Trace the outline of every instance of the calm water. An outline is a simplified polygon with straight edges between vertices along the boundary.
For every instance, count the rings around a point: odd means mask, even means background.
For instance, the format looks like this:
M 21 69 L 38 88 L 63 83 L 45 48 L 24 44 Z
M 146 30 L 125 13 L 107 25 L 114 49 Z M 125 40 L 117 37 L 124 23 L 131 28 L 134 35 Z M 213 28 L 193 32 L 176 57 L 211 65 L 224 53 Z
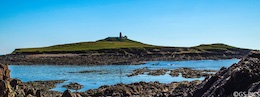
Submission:
M 66 80 L 64 83 L 57 85 L 57 87 L 51 90 L 60 91 L 62 92 L 67 89 L 61 87 L 71 82 L 76 82 L 80 84 L 84 85 L 84 88 L 78 91 L 84 91 L 88 89 L 94 89 L 99 87 L 103 85 L 113 85 L 121 82 L 127 84 L 134 82 L 138 82 L 143 81 L 147 82 L 154 81 L 158 81 L 162 83 L 169 83 L 175 81 L 175 82 L 186 81 L 198 80 L 202 80 L 205 78 L 184 78 L 181 76 L 175 77 L 171 77 L 168 72 L 167 74 L 159 76 L 150 76 L 145 74 L 131 77 L 127 77 L 126 75 L 131 74 L 133 70 L 146 67 L 150 69 L 162 69 L 160 68 L 174 69 L 183 67 L 187 67 L 197 69 L 205 69 L 218 70 L 222 67 L 228 67 L 234 63 L 236 63 L 240 60 L 236 59 L 231 59 L 229 60 L 208 60 L 186 61 L 158 61 L 148 62 L 143 65 L 116 65 L 94 66 L 74 66 L 68 65 L 64 66 L 54 65 L 9 65 L 11 72 L 11 77 L 20 79 L 24 82 L 40 80 L 62 80 L 62 79 Z M 80 73 L 70 73 L 73 72 L 85 71 L 88 70 L 96 70 L 100 72 Z

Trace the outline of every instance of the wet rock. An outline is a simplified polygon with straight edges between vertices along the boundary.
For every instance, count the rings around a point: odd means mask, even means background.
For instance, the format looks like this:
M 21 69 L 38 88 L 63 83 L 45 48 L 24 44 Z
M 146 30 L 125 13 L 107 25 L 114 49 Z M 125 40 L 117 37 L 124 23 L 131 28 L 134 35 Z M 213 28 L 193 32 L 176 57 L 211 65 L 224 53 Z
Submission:
M 174 77 L 179 76 L 177 75 L 182 74 L 183 77 L 186 78 L 197 78 L 211 76 L 214 74 L 212 73 L 217 71 L 213 70 L 197 70 L 189 68 L 177 68 L 179 69 L 171 70 L 171 71 L 170 75 Z
M 162 75 L 166 74 L 166 72 L 170 70 L 166 69 L 159 69 L 157 70 L 151 70 L 148 74 L 148 75 L 159 76 L 157 75 Z
M 85 70 L 83 71 L 71 72 L 68 73 L 91 73 L 95 72 L 104 73 L 104 71 L 96 70 Z
M 128 77 L 135 76 L 140 74 L 144 74 L 146 71 L 148 74 L 149 75 L 157 76 L 166 74 L 166 72 L 171 71 L 170 74 L 170 75 L 174 77 L 179 76 L 179 74 L 182 74 L 183 77 L 188 78 L 195 78 L 206 77 L 211 76 L 217 71 L 213 70 L 197 70 L 189 68 L 180 68 L 173 70 L 163 69 L 151 70 L 146 67 L 144 68 L 134 70 L 132 74 L 127 75 Z
M 191 90 L 187 96 L 190 97 L 223 97 L 232 96 L 235 91 L 248 93 L 248 91 L 257 92 L 255 93 L 260 92 L 259 84 L 260 78 L 260 51 L 252 51 L 248 56 L 242 59 L 237 63 L 239 64 L 234 64 L 228 68 L 224 68 L 219 71 L 213 76 L 205 80 L 193 90 Z
M 151 71 L 147 68 L 149 67 L 145 67 L 143 68 L 134 70 L 132 74 L 127 75 L 128 77 L 135 76 L 141 74 L 145 74 L 143 73 Z
M 78 93 L 73 93 L 69 90 L 68 90 L 64 91 L 64 92 L 61 97 L 83 97 Z
M 49 80 L 45 81 L 38 81 L 26 82 L 22 84 L 26 86 L 27 86 L 28 89 L 35 89 L 36 90 L 47 91 L 52 88 L 57 87 L 54 85 L 61 83 L 62 83 L 66 80 Z
M 186 92 L 187 88 L 193 88 L 201 82 L 199 81 L 194 81 L 190 82 L 175 82 L 168 84 L 164 84 L 157 82 L 142 82 L 127 84 L 118 84 L 111 86 L 103 86 L 97 89 L 91 90 L 81 93 L 81 95 L 85 97 L 100 96 L 118 96 L 123 97 L 128 96 L 133 97 L 137 96 L 138 97 L 144 97 L 142 96 L 149 97 L 163 97 L 173 95 L 177 93 L 180 95 L 184 94 L 184 92 Z
M 68 89 L 78 90 L 84 87 L 84 86 L 77 83 L 71 83 L 69 85 L 65 85 L 61 86 L 64 87 Z

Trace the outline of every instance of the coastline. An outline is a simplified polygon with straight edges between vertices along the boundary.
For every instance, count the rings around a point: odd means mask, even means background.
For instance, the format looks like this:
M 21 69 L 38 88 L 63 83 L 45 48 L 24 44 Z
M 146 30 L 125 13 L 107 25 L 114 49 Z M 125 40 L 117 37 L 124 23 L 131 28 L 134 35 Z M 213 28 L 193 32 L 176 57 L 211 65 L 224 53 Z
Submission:
M 91 53 L 71 54 L 12 54 L 8 55 L 0 56 L 0 61 L 4 63 L 10 64 L 21 65 L 31 65 L 35 64 L 52 65 L 136 65 L 143 64 L 149 61 L 175 61 L 196 60 L 210 60 L 231 59 L 235 59 L 233 58 L 239 59 L 248 54 L 250 50 L 244 50 L 246 51 L 236 52 L 220 52 L 194 53 L 184 53 L 164 54 L 125 54 L 127 55 L 116 53 Z
M 151 96 L 176 96 L 193 97 L 206 96 L 204 97 L 211 96 L 224 96 L 222 97 L 231 96 L 235 92 L 242 92 L 246 91 L 253 92 L 257 95 L 255 97 L 259 94 L 259 84 L 260 84 L 259 80 L 260 74 L 259 75 L 260 51 L 252 51 L 250 54 L 243 58 L 238 62 L 227 68 L 222 68 L 215 74 L 210 77 L 206 77 L 206 79 L 202 81 L 182 82 L 173 82 L 169 84 L 163 84 L 156 82 L 139 82 L 128 84 L 118 84 L 110 86 L 105 85 L 98 88 L 99 89 L 88 90 L 84 92 L 70 92 L 70 90 L 66 90 L 62 95 L 60 92 L 55 92 L 51 91 L 44 94 L 45 92 L 40 90 L 34 89 L 36 88 L 31 89 L 26 85 L 19 80 L 10 78 L 10 71 L 7 65 L 1 64 L 2 71 L 0 78 L 2 79 L 0 85 L 1 86 L 5 85 L 4 90 L 9 92 L 0 93 L 0 95 L 16 96 L 20 95 L 20 96 L 45 97 L 53 96 L 53 95 L 65 97 L 79 97 L 102 96 L 142 96 L 146 95 Z M 30 85 L 35 85 L 33 81 Z

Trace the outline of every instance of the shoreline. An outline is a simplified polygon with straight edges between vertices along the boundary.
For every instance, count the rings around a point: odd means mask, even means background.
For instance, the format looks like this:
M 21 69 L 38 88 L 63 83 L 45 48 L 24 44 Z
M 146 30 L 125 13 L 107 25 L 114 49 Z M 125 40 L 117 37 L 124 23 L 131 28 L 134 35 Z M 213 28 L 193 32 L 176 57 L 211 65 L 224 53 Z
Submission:
M 198 97 L 203 96 L 207 97 L 212 96 L 224 96 L 222 97 L 232 96 L 233 93 L 237 91 L 244 92 L 252 92 L 259 93 L 259 87 L 260 83 L 259 79 L 260 75 L 259 69 L 260 61 L 260 51 L 252 51 L 249 55 L 243 58 L 237 63 L 234 64 L 227 68 L 222 68 L 215 74 L 210 77 L 206 77 L 203 81 L 195 81 L 189 82 L 185 81 L 181 82 L 173 82 L 169 84 L 162 84 L 158 82 L 136 82 L 129 84 L 118 84 L 109 86 L 105 85 L 100 87 L 97 89 L 91 89 L 84 92 L 75 92 L 73 93 L 69 90 L 64 91 L 63 94 L 61 92 L 57 92 L 51 91 L 44 95 L 45 92 L 40 89 L 31 88 L 25 85 L 20 81 L 18 79 L 14 79 L 10 78 L 10 71 L 7 64 L 0 64 L 0 69 L 2 70 L 0 74 L 0 86 L 8 86 L 6 87 L 2 87 L 3 91 L 8 91 L 6 92 L 0 93 L 0 95 L 5 95 L 14 97 L 15 96 L 23 96 L 28 97 L 26 96 L 35 97 L 51 97 L 55 96 L 62 97 L 75 97 L 106 96 L 171 96 Z M 41 83 L 45 86 L 47 83 L 43 82 Z M 37 84 L 30 84 L 33 85 L 39 85 Z
M 173 54 L 161 54 L 155 55 L 157 54 L 143 55 L 126 55 L 104 54 L 100 55 L 80 54 L 75 54 L 71 55 L 65 54 L 58 55 L 60 54 L 50 54 L 50 56 L 47 54 L 32 54 L 12 55 L 8 55 L 0 56 L 0 61 L 7 64 L 26 65 L 32 65 L 36 64 L 41 65 L 90 65 L 88 66 L 95 65 L 138 65 L 143 64 L 150 61 L 177 61 L 198 60 L 212 60 L 233 59 L 240 59 L 248 54 L 248 52 L 243 52 L 245 53 L 238 53 L 234 54 L 226 53 L 193 53 L 177 54 L 171 55 Z
M 243 58 L 230 58 L 226 59 L 205 59 L 191 60 L 162 60 L 148 61 L 140 62 L 140 64 L 113 64 L 99 65 L 89 64 L 91 65 L 85 64 L 81 65 L 83 64 L 74 64 L 74 66 L 103 66 L 116 65 L 114 66 L 119 65 L 143 65 L 150 62 L 167 62 L 165 61 L 171 62 L 175 62 L 190 61 L 196 61 L 209 60 L 213 61 L 226 60 L 231 60 L 235 59 L 240 60 Z M 71 66 L 71 64 L 57 64 L 59 65 L 55 64 L 7 64 L 10 65 L 26 65 L 24 66 L 29 65 L 37 65 L 35 66 L 40 65 L 51 65 L 56 66 L 54 65 L 58 66 L 62 65 L 63 66 Z

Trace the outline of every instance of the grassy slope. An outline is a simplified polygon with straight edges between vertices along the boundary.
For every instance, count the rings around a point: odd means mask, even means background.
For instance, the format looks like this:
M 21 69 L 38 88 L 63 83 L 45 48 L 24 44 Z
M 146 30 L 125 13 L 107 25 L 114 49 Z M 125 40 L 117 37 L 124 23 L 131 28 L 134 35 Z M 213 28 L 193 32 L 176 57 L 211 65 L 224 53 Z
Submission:
M 217 43 L 219 44 L 205 44 L 193 47 L 192 48 L 198 51 L 203 51 L 201 52 L 208 51 L 220 51 L 233 50 L 241 49 L 236 47 L 235 47 L 224 44 L 223 44 Z
M 17 49 L 12 53 L 24 53 L 24 52 L 28 53 L 36 52 L 40 53 L 49 52 L 60 52 L 81 51 L 96 50 L 105 49 L 109 49 L 126 48 L 140 48 L 149 47 L 153 47 L 155 46 L 145 44 L 131 40 L 127 39 L 121 40 L 121 42 L 118 38 L 114 38 L 110 37 L 102 40 L 99 40 L 95 42 L 88 42 L 74 43 L 70 44 L 58 45 L 48 47 L 36 48 L 31 48 Z
M 16 49 L 13 53 L 13 54 L 18 53 L 38 53 L 57 52 L 82 52 L 92 50 L 110 49 L 129 48 L 137 48 L 152 47 L 157 48 L 160 46 L 155 46 L 144 44 L 140 42 L 134 41 L 129 39 L 125 39 L 121 40 L 117 37 L 108 37 L 108 38 L 94 42 L 85 42 L 68 44 L 58 45 L 48 47 L 36 48 L 32 48 Z M 220 52 L 228 50 L 238 50 L 239 48 L 234 47 L 223 44 L 209 44 L 205 45 L 205 44 L 203 45 L 195 46 L 185 50 L 184 51 L 181 47 L 179 48 L 181 52 L 186 53 L 195 53 L 212 52 Z

